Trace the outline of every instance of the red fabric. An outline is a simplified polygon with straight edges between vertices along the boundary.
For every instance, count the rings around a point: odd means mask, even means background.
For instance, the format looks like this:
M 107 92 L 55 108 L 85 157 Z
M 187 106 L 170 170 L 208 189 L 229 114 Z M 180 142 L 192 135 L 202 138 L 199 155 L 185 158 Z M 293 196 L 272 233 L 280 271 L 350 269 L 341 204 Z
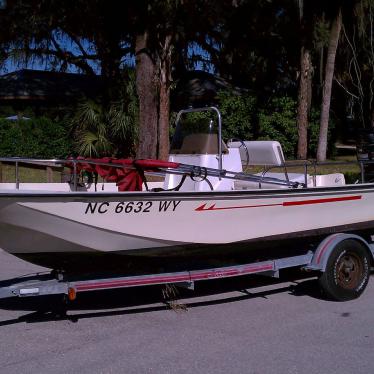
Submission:
M 144 160 L 116 159 L 108 157 L 97 159 L 88 159 L 82 157 L 78 157 L 77 160 L 84 160 L 88 162 L 80 162 L 76 164 L 77 175 L 83 170 L 89 172 L 95 172 L 108 182 L 115 182 L 119 191 L 141 191 L 142 187 L 143 179 L 136 168 L 141 169 L 144 171 L 157 171 L 161 168 L 176 168 L 180 165 L 177 163 L 149 159 Z M 91 162 L 95 162 L 119 165 L 123 165 L 123 168 L 113 167 L 109 165 L 99 165 L 90 163 Z M 71 161 L 65 164 L 73 171 L 74 169 L 74 165 Z
M 130 159 L 113 159 L 110 161 L 114 164 L 123 166 L 123 168 L 113 168 L 115 173 L 116 182 L 119 189 L 119 191 L 141 191 L 142 187 L 143 179 L 136 169 L 132 169 L 134 161 Z M 114 177 L 114 175 L 111 176 Z
M 138 166 L 144 169 L 151 170 L 162 168 L 178 168 L 180 164 L 179 163 L 150 159 L 139 159 L 141 160 L 136 160 L 134 161 L 134 165 Z

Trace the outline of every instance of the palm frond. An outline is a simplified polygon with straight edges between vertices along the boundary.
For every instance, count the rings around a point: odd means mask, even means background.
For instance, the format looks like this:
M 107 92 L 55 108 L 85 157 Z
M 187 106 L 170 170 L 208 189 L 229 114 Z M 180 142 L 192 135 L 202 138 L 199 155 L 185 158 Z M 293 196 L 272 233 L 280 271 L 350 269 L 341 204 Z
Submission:
M 135 78 L 130 77 L 129 81 L 124 82 L 119 92 L 117 100 L 106 106 L 92 100 L 87 100 L 79 104 L 75 113 L 71 121 L 72 132 L 76 138 L 77 150 L 82 156 L 97 157 L 107 155 L 127 156 L 134 153 L 134 145 L 136 142 L 138 123 L 138 100 L 136 94 Z
M 72 120 L 72 123 L 75 129 L 79 130 L 86 129 L 95 129 L 99 123 L 103 121 L 103 110 L 101 106 L 91 100 L 86 100 L 88 101 L 81 102 L 78 106 L 74 116 Z
M 82 131 L 78 134 L 81 135 L 78 137 L 77 146 L 79 154 L 85 157 L 94 157 L 99 155 L 96 146 L 98 139 L 97 134 L 95 134 L 89 131 Z

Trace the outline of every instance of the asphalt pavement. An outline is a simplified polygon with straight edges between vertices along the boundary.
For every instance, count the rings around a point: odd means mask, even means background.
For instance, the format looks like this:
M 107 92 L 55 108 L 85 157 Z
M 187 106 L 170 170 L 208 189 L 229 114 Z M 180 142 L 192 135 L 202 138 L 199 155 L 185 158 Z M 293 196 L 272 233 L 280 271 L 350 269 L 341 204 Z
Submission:
M 0 373 L 77 373 L 81 374 L 90 373 L 243 373 L 248 374 L 287 373 L 340 373 L 374 373 L 374 282 L 372 278 L 363 296 L 357 300 L 341 303 L 326 301 L 321 298 L 312 279 L 294 280 L 295 274 L 286 274 L 282 281 L 273 283 L 265 278 L 258 277 L 202 282 L 198 284 L 195 291 L 181 291 L 173 305 L 174 309 L 163 299 L 161 287 L 143 288 L 78 295 L 76 302 L 70 306 L 66 317 L 58 318 L 47 311 L 56 300 L 52 298 L 0 300 Z M 44 270 L 12 257 L 0 250 L 0 279 L 6 279 L 24 274 Z M 45 313 L 36 313 L 41 307 Z

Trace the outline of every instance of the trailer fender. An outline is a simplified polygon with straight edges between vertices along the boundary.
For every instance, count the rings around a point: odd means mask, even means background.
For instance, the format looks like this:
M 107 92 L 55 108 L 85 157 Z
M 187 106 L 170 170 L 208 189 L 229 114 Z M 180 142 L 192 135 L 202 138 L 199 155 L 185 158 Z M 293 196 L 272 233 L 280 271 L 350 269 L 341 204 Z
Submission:
M 324 272 L 326 268 L 327 262 L 331 254 L 331 253 L 338 244 L 343 241 L 349 239 L 357 240 L 359 242 L 367 249 L 373 261 L 374 255 L 374 248 L 372 245 L 368 244 L 366 240 L 359 236 L 354 234 L 337 233 L 329 236 L 324 239 L 318 246 L 313 256 L 311 263 L 304 268 L 311 270 L 318 270 Z

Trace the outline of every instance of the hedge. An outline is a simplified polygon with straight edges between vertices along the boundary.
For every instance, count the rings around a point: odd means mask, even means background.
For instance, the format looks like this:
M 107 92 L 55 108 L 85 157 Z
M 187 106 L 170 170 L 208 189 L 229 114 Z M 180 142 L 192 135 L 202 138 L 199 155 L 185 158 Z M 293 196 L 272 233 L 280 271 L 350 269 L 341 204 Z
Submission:
M 46 118 L 38 118 L 36 119 L 14 121 L 4 120 L 0 120 L 0 157 L 18 157 L 41 158 L 63 158 L 69 155 L 72 149 L 72 145 L 66 127 L 63 123 L 58 123 Z

